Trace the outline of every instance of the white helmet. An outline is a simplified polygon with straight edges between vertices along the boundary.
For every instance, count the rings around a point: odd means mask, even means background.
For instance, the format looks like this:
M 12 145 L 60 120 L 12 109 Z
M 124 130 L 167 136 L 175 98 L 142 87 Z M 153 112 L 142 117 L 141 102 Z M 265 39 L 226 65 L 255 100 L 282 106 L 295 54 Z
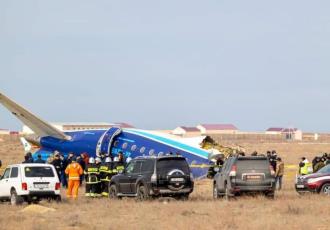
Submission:
M 98 163 L 102 162 L 101 158 L 97 157 L 95 159 L 96 164 L 97 163 Z
M 89 158 L 89 163 L 92 164 L 96 163 L 95 162 L 95 159 L 92 157 Z
M 110 157 L 106 157 L 105 160 L 106 163 L 110 163 L 112 161 Z
M 132 159 L 133 158 L 129 157 L 126 159 L 126 163 L 129 163 Z
M 117 158 L 116 156 L 114 159 L 115 162 L 118 162 L 119 160 L 118 156 Z

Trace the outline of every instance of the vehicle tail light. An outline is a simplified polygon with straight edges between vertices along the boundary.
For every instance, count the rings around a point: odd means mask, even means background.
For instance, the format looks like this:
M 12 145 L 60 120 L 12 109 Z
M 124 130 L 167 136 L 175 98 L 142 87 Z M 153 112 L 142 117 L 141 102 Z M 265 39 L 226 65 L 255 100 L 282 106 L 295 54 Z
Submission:
M 157 181 L 157 175 L 154 173 L 151 177 L 151 182 L 152 182 L 156 183 Z
M 269 165 L 270 172 L 272 176 L 275 176 L 275 172 L 272 166 L 273 165 Z
M 27 190 L 27 183 L 23 182 L 22 185 L 22 190 Z
M 234 177 L 236 176 L 237 166 L 235 165 L 233 165 L 229 174 L 229 176 Z
M 190 171 L 190 178 L 193 182 L 194 178 L 193 175 Z
M 55 190 L 60 190 L 60 183 L 56 183 L 55 186 Z

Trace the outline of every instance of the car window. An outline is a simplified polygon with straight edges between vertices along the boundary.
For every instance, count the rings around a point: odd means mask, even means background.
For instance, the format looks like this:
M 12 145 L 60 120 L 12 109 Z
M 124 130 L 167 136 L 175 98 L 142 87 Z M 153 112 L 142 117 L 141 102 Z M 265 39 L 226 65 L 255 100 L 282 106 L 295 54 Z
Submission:
M 145 173 L 149 172 L 153 172 L 154 170 L 154 161 L 152 160 L 145 160 L 147 161 L 142 161 L 142 163 L 141 172 Z
M 54 173 L 51 167 L 43 166 L 37 166 L 39 167 L 33 166 L 29 166 L 31 167 L 26 167 L 24 168 L 25 176 L 28 177 L 54 177 Z
M 330 165 L 328 165 L 324 167 L 317 171 L 317 173 L 330 173 Z
M 157 169 L 158 173 L 164 174 L 163 173 L 167 174 L 169 172 L 174 169 L 178 169 L 182 171 L 186 174 L 188 174 L 190 173 L 188 164 L 185 159 L 179 158 L 165 159 L 167 158 L 163 159 L 159 159 L 157 162 Z
M 136 162 L 137 161 L 131 161 L 126 167 L 125 172 L 127 173 L 131 173 Z
M 18 176 L 18 167 L 13 167 L 10 174 L 10 178 L 17 178 Z
M 252 160 L 238 159 L 237 164 L 237 168 L 240 169 L 256 169 L 265 170 L 269 170 L 269 161 L 267 160 Z
M 142 162 L 141 161 L 137 161 L 134 166 L 132 172 L 132 174 L 137 174 L 141 173 L 141 168 Z
M 126 173 L 130 174 L 133 173 L 140 173 L 141 167 L 141 161 L 133 161 L 129 163 L 126 169 Z
M 7 168 L 4 173 L 2 178 L 5 179 L 9 178 L 10 172 L 10 168 Z

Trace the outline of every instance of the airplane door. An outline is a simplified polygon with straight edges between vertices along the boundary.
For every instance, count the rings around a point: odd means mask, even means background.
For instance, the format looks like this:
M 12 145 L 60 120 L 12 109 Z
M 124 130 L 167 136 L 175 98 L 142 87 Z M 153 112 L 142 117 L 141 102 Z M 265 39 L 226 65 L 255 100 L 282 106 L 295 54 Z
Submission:
M 111 147 L 114 139 L 116 137 L 122 132 L 122 129 L 118 127 L 112 127 L 104 133 L 100 138 L 97 144 L 96 151 L 96 155 L 100 157 L 100 153 L 103 152 L 109 154 L 110 154 Z

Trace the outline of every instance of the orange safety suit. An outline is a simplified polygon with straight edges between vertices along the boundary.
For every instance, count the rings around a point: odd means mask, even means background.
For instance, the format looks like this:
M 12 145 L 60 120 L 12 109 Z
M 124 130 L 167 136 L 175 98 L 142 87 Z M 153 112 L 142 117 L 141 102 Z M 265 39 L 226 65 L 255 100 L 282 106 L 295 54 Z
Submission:
M 72 197 L 73 198 L 77 198 L 78 194 L 78 190 L 80 185 L 80 175 L 84 174 L 83 173 L 83 170 L 79 163 L 75 162 L 70 163 L 65 170 L 65 174 L 67 174 L 69 178 L 68 183 L 67 196 L 68 198 Z

